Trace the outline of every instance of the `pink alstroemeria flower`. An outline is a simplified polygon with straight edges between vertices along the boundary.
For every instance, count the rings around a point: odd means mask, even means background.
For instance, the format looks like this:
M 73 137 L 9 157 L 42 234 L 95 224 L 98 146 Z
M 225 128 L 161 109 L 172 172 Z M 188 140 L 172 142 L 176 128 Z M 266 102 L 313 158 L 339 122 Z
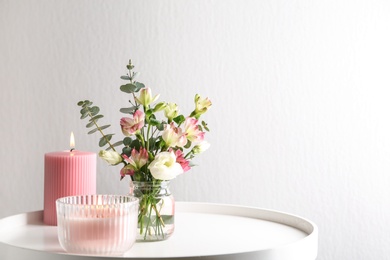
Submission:
M 191 169 L 190 164 L 190 162 L 184 158 L 184 156 L 183 152 L 179 149 L 175 151 L 176 158 L 176 162 L 180 164 L 183 169 L 183 172 L 186 172 Z
M 120 123 L 122 131 L 125 136 L 129 136 L 133 135 L 138 131 L 144 126 L 144 121 L 145 117 L 144 113 L 140 110 L 138 110 L 133 114 L 133 118 L 129 118 L 125 117 L 120 120 Z
M 125 160 L 128 164 L 129 165 L 131 165 L 131 168 L 135 170 L 138 170 L 146 164 L 148 160 L 148 153 L 146 149 L 141 147 L 139 152 L 135 149 L 132 150 L 131 155 L 130 157 L 126 156 L 127 155 L 122 155 Z
M 131 155 L 129 158 L 126 154 L 122 155 L 123 158 L 128 164 L 122 168 L 120 174 L 122 180 L 125 176 L 126 175 L 130 175 L 130 176 L 134 175 L 135 172 L 139 170 L 147 163 L 148 159 L 148 154 L 147 150 L 141 147 L 139 152 L 135 149 L 132 150 Z
M 182 147 L 186 145 L 187 141 L 185 134 L 183 133 L 181 128 L 175 126 L 174 123 L 172 123 L 168 125 L 167 124 L 165 130 L 163 131 L 162 136 L 163 140 L 164 140 L 167 147 L 173 147 L 177 146 L 178 147 Z
M 204 140 L 204 137 L 205 133 L 199 130 L 198 124 L 198 120 L 192 117 L 187 117 L 184 123 L 184 127 L 187 139 L 191 141 L 191 142 L 198 143 Z

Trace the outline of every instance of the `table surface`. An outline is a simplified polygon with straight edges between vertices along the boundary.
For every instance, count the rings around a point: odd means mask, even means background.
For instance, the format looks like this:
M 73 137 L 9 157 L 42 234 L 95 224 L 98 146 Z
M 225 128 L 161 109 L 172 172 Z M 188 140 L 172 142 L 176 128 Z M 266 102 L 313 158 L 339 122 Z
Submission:
M 311 260 L 315 259 L 317 255 L 318 239 L 318 230 L 315 224 L 303 218 L 286 213 L 258 208 L 230 205 L 202 203 L 176 202 L 175 232 L 168 240 L 159 242 L 138 242 L 127 252 L 122 256 L 111 257 L 74 255 L 68 254 L 61 248 L 57 236 L 57 227 L 44 225 L 42 219 L 43 211 L 31 212 L 0 219 L 0 259 L 6 260 L 43 259 L 57 260 L 130 259 L 197 259 L 238 259 L 242 260 L 249 259 L 278 260 L 288 259 Z

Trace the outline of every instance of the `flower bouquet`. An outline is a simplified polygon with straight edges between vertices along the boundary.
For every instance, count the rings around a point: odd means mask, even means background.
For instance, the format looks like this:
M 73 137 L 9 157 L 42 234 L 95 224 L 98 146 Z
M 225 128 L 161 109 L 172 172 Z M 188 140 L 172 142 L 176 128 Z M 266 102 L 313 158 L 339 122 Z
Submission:
M 126 175 L 131 177 L 131 194 L 139 198 L 140 202 L 138 221 L 139 240 L 162 240 L 168 238 L 174 231 L 174 200 L 169 191 L 169 181 L 192 168 L 191 160 L 197 155 L 209 148 L 210 144 L 204 140 L 205 131 L 209 131 L 207 124 L 199 119 L 211 106 L 211 100 L 195 94 L 195 109 L 187 116 L 180 114 L 178 107 L 175 103 L 163 102 L 156 103 L 160 95 L 153 96 L 150 88 L 135 80 L 137 73 L 133 72 L 134 66 L 130 60 L 127 66 L 128 74 L 120 78 L 129 82 L 120 86 L 120 90 L 130 96 L 130 106 L 119 110 L 127 116 L 120 119 L 121 130 L 124 136 L 123 140 L 113 143 L 112 138 L 114 134 L 108 134 L 104 132 L 111 125 L 101 125 L 97 122 L 103 117 L 98 106 L 94 106 L 90 100 L 79 101 L 81 119 L 89 118 L 86 128 L 93 128 L 87 134 L 100 133 L 99 146 L 107 148 L 100 151 L 99 156 L 111 165 L 122 165 L 120 176 L 121 181 Z

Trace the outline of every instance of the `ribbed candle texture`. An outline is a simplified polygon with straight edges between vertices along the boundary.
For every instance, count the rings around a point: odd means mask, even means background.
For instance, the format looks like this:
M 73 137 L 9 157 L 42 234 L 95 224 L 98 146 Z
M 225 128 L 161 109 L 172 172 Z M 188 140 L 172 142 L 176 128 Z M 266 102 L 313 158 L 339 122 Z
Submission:
M 75 151 L 67 151 L 47 153 L 45 155 L 45 164 L 44 169 L 45 173 L 44 180 L 44 223 L 48 225 L 57 225 L 56 206 L 56 201 L 58 198 L 77 195 L 83 195 L 96 194 L 96 155 L 95 153 L 73 150 Z
M 74 196 L 62 198 L 57 200 L 58 229 L 58 238 L 61 246 L 69 253 L 78 254 L 101 255 L 122 255 L 131 248 L 136 239 L 139 202 L 137 198 L 129 196 L 113 195 L 86 195 L 84 196 Z

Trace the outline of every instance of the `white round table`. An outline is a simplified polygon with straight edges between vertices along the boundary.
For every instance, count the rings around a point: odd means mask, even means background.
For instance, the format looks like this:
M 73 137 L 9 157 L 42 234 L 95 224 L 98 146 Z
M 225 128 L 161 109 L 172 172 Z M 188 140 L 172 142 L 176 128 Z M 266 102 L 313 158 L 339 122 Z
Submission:
M 91 256 L 67 254 L 60 246 L 57 236 L 57 227 L 44 225 L 42 220 L 43 211 L 31 212 L 7 217 L 0 220 L 0 260 L 22 260 L 29 259 L 52 260 L 87 260 L 136 259 L 144 260 L 151 259 L 211 259 L 215 260 L 220 259 L 228 260 L 233 259 L 245 260 L 249 259 L 270 260 L 313 260 L 317 258 L 318 240 L 318 230 L 315 224 L 310 221 L 300 217 L 276 211 L 250 207 L 217 204 L 201 203 L 176 202 L 175 231 L 172 237 L 165 241 L 157 242 L 138 242 L 127 252 L 122 256 Z

